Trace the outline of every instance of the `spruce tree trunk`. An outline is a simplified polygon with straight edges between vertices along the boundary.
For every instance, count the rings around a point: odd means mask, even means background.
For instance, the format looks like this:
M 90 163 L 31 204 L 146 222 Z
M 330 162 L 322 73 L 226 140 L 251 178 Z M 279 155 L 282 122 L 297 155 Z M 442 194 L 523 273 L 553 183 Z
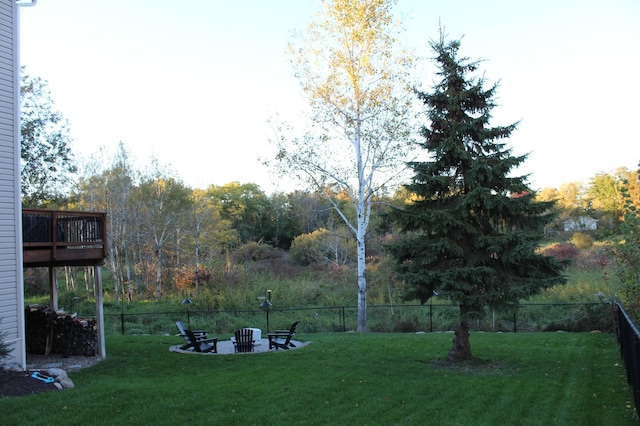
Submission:
M 469 329 L 469 324 L 466 316 L 468 309 L 461 305 L 460 308 L 460 315 L 461 319 L 458 327 L 455 331 L 455 336 L 453 342 L 452 347 L 447 356 L 447 361 L 452 362 L 458 362 L 472 359 L 473 357 L 471 351 L 469 338 L 470 334 Z

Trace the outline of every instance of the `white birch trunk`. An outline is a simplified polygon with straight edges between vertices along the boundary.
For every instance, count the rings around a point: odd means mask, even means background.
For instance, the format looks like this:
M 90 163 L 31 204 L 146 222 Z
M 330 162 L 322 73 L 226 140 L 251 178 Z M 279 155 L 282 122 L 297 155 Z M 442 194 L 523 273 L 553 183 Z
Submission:
M 159 240 L 156 236 L 155 248 L 157 252 L 157 260 L 156 281 L 156 285 L 157 301 L 161 301 L 161 293 L 162 271 L 162 241 L 164 241 L 164 234 Z
M 198 295 L 199 293 L 199 273 L 200 251 L 199 249 L 198 240 L 196 240 L 195 251 L 195 294 Z
M 156 290 L 157 296 L 157 300 L 160 301 L 161 299 L 161 290 L 162 268 L 162 253 L 161 249 L 158 249 L 157 262 L 156 283 L 157 287 Z
M 120 291 L 119 275 L 117 269 L 117 261 L 118 257 L 117 256 L 114 248 L 112 243 L 109 248 L 110 256 L 109 254 L 110 260 L 113 280 L 116 300 L 116 306 L 119 307 L 121 302 Z
M 366 193 L 367 183 L 365 178 L 364 163 L 363 165 L 361 142 L 361 125 L 358 119 L 355 129 L 354 147 L 355 149 L 358 173 L 358 195 L 356 208 L 357 214 L 356 234 L 357 244 L 357 274 L 358 296 L 358 316 L 357 331 L 360 333 L 366 333 L 367 329 L 366 324 L 367 313 L 366 292 L 367 288 L 366 275 L 366 234 L 368 222 L 368 209 L 366 205 L 367 198 Z
M 364 241 L 366 229 L 359 226 L 357 240 L 357 272 L 358 294 L 358 318 L 357 331 L 360 333 L 366 333 L 366 320 L 367 314 L 366 289 L 367 285 L 366 280 L 366 272 L 365 241 Z

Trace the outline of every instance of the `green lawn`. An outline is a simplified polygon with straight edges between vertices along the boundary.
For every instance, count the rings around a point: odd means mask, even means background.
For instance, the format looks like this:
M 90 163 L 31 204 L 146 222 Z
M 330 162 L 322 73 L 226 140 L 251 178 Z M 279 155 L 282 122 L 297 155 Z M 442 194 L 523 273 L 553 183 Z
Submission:
M 107 340 L 108 358 L 95 366 L 69 375 L 77 386 L 73 389 L 25 397 L 0 399 L 0 425 L 34 424 L 94 425 L 101 424 L 239 424 L 262 425 L 268 424 L 443 425 L 636 425 L 635 412 L 615 338 L 607 334 L 535 333 L 473 333 L 471 339 L 473 353 L 485 362 L 452 369 L 441 362 L 450 347 L 452 334 L 365 334 L 298 334 L 297 339 L 313 341 L 309 346 L 277 353 L 208 356 L 171 353 L 168 347 L 181 341 L 173 336 L 109 336 Z

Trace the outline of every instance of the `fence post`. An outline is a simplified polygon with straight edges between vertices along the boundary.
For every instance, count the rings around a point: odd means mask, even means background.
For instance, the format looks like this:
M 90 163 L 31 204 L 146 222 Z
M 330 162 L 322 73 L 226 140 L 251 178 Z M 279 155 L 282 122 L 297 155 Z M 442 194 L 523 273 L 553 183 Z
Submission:
M 125 325 L 124 314 L 125 313 L 121 312 L 121 334 L 124 335 L 125 335 Z
M 432 304 L 430 304 L 429 307 L 430 326 L 430 331 L 432 334 L 433 330 L 433 317 Z

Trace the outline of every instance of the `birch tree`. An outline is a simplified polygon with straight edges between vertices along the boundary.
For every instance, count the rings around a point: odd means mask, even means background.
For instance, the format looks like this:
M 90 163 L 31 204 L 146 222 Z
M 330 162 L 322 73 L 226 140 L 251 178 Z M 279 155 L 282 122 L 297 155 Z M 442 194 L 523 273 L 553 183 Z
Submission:
M 146 233 L 151 242 L 156 270 L 156 297 L 159 302 L 162 296 L 162 273 L 164 262 L 164 253 L 166 244 L 180 226 L 180 222 L 191 209 L 190 190 L 177 180 L 167 176 L 157 169 L 157 164 L 155 164 L 153 173 L 142 181 L 138 189 L 138 194 L 140 206 L 140 212 L 144 218 L 142 224 L 146 229 Z
M 207 252 L 211 253 L 225 245 L 222 241 L 227 241 L 228 235 L 232 233 L 230 223 L 221 218 L 219 209 L 216 209 L 213 202 L 205 190 L 196 189 L 191 193 L 192 205 L 191 219 L 189 225 L 193 246 L 195 269 L 194 281 L 195 287 L 195 295 L 199 294 L 201 268 L 200 267 L 203 252 Z
M 109 222 L 108 236 L 111 241 L 108 245 L 114 282 L 120 282 L 120 294 L 125 295 L 125 282 L 127 287 L 126 292 L 129 299 L 133 292 L 131 258 L 129 247 L 129 233 L 133 225 L 130 210 L 128 205 L 136 182 L 136 173 L 132 166 L 129 154 L 121 142 L 111 169 L 107 175 L 108 200 L 107 211 Z
M 412 61 L 408 53 L 397 48 L 400 29 L 391 15 L 392 0 L 334 0 L 323 1 L 317 15 L 304 32 L 297 35 L 289 46 L 288 51 L 296 76 L 309 103 L 308 127 L 298 136 L 290 125 L 284 124 L 273 125 L 276 135 L 272 140 L 277 149 L 275 161 L 266 163 L 285 176 L 296 178 L 306 186 L 324 194 L 354 235 L 357 244 L 358 332 L 366 333 L 366 237 L 374 195 L 391 184 L 398 173 L 398 166 L 405 161 L 410 145 L 411 102 L 408 78 Z M 346 193 L 356 211 L 355 219 L 350 219 L 331 195 L 338 192 Z
M 130 233 L 134 226 L 134 215 L 130 205 L 130 201 L 137 179 L 137 173 L 134 169 L 132 161 L 125 146 L 121 141 L 115 154 L 111 159 L 94 156 L 86 166 L 85 176 L 81 178 L 78 187 L 78 206 L 84 210 L 106 211 L 107 215 L 107 245 L 109 254 L 107 264 L 112 273 L 117 305 L 119 305 L 121 296 L 126 292 L 131 295 L 133 290 L 132 285 L 132 274 L 131 255 L 129 247 Z M 107 169 L 99 171 L 106 162 L 110 162 Z M 107 155 L 101 150 L 100 155 Z M 124 288 L 125 282 L 128 288 Z

